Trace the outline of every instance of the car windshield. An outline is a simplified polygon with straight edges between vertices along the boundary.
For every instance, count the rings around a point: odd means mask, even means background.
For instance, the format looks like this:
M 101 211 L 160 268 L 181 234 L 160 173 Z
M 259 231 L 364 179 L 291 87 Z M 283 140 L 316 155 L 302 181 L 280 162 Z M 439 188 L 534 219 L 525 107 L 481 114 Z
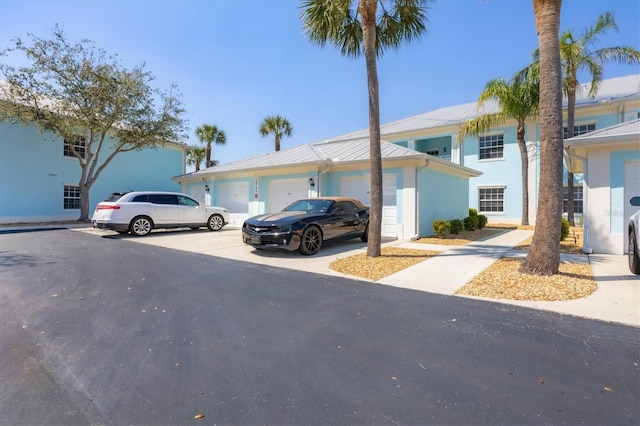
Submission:
M 283 211 L 302 211 L 318 213 L 324 213 L 328 211 L 333 202 L 332 200 L 316 199 L 306 199 L 297 201 L 286 207 Z

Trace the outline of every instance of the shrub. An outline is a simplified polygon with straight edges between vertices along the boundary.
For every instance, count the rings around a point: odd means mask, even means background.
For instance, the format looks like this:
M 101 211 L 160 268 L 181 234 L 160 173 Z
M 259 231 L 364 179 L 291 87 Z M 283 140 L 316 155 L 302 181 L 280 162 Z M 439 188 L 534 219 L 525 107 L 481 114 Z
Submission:
M 568 237 L 570 230 L 570 224 L 568 220 L 562 217 L 561 222 L 561 241 L 563 241 Z
M 478 216 L 469 216 L 463 219 L 464 229 L 468 231 L 472 231 L 478 228 L 479 222 Z
M 478 215 L 479 223 L 478 222 L 478 227 L 479 229 L 483 229 L 486 225 L 488 221 L 488 218 L 484 215 Z
M 477 209 L 471 208 L 469 208 L 469 216 L 478 216 L 478 214 Z
M 454 219 L 450 221 L 451 228 L 450 231 L 451 234 L 457 234 L 464 229 L 464 227 L 463 222 L 459 219 Z
M 432 224 L 432 228 L 434 233 L 437 237 L 442 238 L 447 235 L 450 231 L 451 230 L 451 226 L 449 222 L 448 221 L 440 220 L 434 220 Z

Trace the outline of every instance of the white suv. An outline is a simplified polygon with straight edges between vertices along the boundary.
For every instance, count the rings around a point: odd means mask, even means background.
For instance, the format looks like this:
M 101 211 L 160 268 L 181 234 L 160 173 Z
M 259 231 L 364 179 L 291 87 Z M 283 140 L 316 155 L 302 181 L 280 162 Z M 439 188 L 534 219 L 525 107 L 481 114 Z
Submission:
M 630 217 L 628 227 L 628 259 L 630 271 L 635 274 L 640 274 L 640 220 L 640 210 L 637 211 Z M 631 197 L 630 204 L 633 206 L 640 206 L 640 196 Z
M 92 217 L 93 226 L 96 228 L 113 230 L 119 233 L 125 234 L 129 232 L 137 236 L 147 235 L 153 228 L 171 228 L 188 227 L 194 229 L 207 226 L 210 231 L 218 231 L 225 225 L 229 223 L 229 215 L 226 209 L 214 206 L 205 206 L 186 194 L 171 192 L 147 191 L 143 192 L 114 193 L 105 200 L 97 205 Z

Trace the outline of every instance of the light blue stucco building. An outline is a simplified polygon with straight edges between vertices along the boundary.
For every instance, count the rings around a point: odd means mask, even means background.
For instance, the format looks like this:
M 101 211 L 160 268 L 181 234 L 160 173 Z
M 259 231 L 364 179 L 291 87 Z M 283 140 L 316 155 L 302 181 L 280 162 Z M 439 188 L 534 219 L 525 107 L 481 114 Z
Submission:
M 0 148 L 3 153 L 0 157 L 0 223 L 32 222 L 74 220 L 79 218 L 79 186 L 81 168 L 77 158 L 70 156 L 63 139 L 51 132 L 42 133 L 35 125 L 21 125 L 0 121 Z M 90 190 L 90 215 L 97 203 L 113 192 L 139 190 L 165 190 L 180 191 L 180 186 L 170 178 L 185 172 L 185 162 L 184 145 L 169 143 L 163 147 L 120 153 L 106 167 Z M 108 139 L 101 157 L 105 158 L 111 152 Z

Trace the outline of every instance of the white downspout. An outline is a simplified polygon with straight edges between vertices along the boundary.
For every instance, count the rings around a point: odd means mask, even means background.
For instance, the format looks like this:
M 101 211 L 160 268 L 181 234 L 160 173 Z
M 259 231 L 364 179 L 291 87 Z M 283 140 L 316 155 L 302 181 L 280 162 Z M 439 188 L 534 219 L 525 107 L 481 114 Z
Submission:
M 321 185 L 321 177 L 330 170 L 332 165 L 332 161 L 329 159 L 327 159 L 324 170 L 317 173 L 317 195 L 318 197 L 322 196 Z
M 589 224 L 588 195 L 588 191 L 583 191 L 583 219 L 582 223 L 583 231 L 583 253 L 591 254 L 593 251 L 588 245 L 589 234 L 588 230 Z M 587 181 L 588 173 L 588 158 L 572 153 L 566 148 L 564 150 L 565 155 L 571 158 L 577 159 L 583 162 L 583 185 Z
M 415 202 L 415 234 L 408 239 L 412 241 L 419 239 L 420 237 L 419 227 L 420 223 L 419 218 L 419 192 L 418 188 L 419 180 L 418 181 L 419 171 L 429 166 L 429 159 L 425 159 L 425 164 L 420 166 L 416 167 L 415 172 L 415 198 L 414 196 Z

